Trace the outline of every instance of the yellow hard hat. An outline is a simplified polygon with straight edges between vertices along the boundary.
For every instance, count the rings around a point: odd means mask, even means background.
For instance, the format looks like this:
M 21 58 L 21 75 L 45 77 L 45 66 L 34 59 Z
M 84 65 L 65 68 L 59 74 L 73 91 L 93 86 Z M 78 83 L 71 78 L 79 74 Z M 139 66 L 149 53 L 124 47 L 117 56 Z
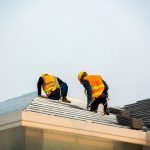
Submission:
M 78 80 L 81 81 L 82 75 L 87 72 L 83 71 L 83 72 L 79 72 L 78 75 Z

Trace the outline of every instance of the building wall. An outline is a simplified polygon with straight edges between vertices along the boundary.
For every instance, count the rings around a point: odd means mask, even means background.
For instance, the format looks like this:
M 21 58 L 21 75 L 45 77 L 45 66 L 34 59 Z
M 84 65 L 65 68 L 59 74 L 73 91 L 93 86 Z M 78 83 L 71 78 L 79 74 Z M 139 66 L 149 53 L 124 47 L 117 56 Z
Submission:
M 122 142 L 117 142 L 119 141 L 115 142 L 114 140 L 113 144 L 114 142 L 114 150 L 142 150 L 142 146 L 140 145 L 128 143 Z
M 114 141 L 105 139 L 87 137 L 82 135 L 78 135 L 67 133 L 60 132 L 47 130 L 28 128 L 21 127 L 18 127 L 14 128 L 1 131 L 0 132 L 0 150 L 71 150 L 121 150 L 150 150 L 150 147 L 127 143 Z
M 69 149 L 74 150 L 125 150 L 129 149 L 136 150 L 142 150 L 142 146 L 140 145 L 133 144 L 121 142 L 118 142 L 110 140 L 97 138 L 92 139 L 94 138 L 87 137 L 80 135 L 69 134 L 61 132 L 46 130 L 35 129 L 31 128 L 27 128 L 26 131 L 26 141 L 27 149 L 25 150 L 34 150 L 32 149 L 41 150 L 71 150 Z
M 14 128 L 1 131 L 0 132 L 0 150 L 25 150 L 25 128 L 21 127 L 18 127 Z
M 141 150 L 150 150 L 150 146 L 144 146 L 142 147 L 143 149 Z

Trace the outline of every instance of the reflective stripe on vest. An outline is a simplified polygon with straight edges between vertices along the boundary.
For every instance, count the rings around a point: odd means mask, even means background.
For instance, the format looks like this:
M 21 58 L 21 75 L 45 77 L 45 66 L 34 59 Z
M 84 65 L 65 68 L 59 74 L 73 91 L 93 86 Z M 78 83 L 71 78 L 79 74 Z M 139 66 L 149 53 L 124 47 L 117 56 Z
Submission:
M 46 74 L 45 74 L 41 76 L 44 82 L 43 83 L 43 88 L 44 92 L 48 95 L 50 95 L 52 91 L 54 91 L 59 88 L 59 84 L 56 77 L 52 75 Z
M 94 98 L 98 98 L 100 95 L 101 97 L 101 95 L 103 92 L 105 88 L 104 83 L 103 85 L 102 79 L 100 75 L 89 75 L 85 77 L 84 80 L 87 80 L 89 83 L 91 87 L 92 91 L 92 96 L 93 100 Z

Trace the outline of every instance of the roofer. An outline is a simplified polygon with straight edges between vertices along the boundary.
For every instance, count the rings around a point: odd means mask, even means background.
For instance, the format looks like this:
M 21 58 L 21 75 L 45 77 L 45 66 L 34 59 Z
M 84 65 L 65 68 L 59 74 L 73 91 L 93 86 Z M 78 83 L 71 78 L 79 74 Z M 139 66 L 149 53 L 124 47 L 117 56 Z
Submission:
M 50 99 L 57 100 L 62 99 L 62 102 L 71 103 L 71 101 L 67 100 L 66 96 L 67 97 L 68 88 L 67 84 L 60 79 L 61 78 L 56 77 L 53 75 L 48 74 L 44 73 L 46 74 L 41 75 L 41 77 L 39 78 L 37 86 L 38 90 L 38 95 L 41 96 L 41 88 L 42 86 L 43 90 L 48 98 Z
M 104 81 L 100 75 L 89 75 L 85 72 L 80 72 L 78 75 L 78 79 L 83 86 L 84 86 L 86 95 L 87 95 L 87 109 L 90 108 L 90 111 L 94 111 L 97 112 L 98 107 L 102 102 L 104 109 L 104 114 L 109 115 L 109 111 L 107 106 L 108 90 L 109 88 L 105 81 Z

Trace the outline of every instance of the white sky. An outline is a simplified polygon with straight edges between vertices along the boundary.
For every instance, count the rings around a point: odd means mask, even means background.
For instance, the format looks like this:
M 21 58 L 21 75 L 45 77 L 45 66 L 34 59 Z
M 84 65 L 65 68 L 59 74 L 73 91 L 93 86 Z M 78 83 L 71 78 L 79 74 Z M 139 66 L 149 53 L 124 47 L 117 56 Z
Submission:
M 150 9 L 150 0 L 64 0 L 28 0 L 24 1 L 18 0 L 0 0 L 0 84 L 0 101 L 15 97 L 36 90 L 37 81 L 41 73 L 50 73 L 59 77 L 67 83 L 69 87 L 69 91 L 68 96 L 87 100 L 83 93 L 84 89 L 79 83 L 77 79 L 78 72 L 82 71 L 86 71 L 90 74 L 101 74 L 110 87 L 109 94 L 110 92 L 111 105 L 116 105 L 121 106 L 143 99 L 150 98 Z

